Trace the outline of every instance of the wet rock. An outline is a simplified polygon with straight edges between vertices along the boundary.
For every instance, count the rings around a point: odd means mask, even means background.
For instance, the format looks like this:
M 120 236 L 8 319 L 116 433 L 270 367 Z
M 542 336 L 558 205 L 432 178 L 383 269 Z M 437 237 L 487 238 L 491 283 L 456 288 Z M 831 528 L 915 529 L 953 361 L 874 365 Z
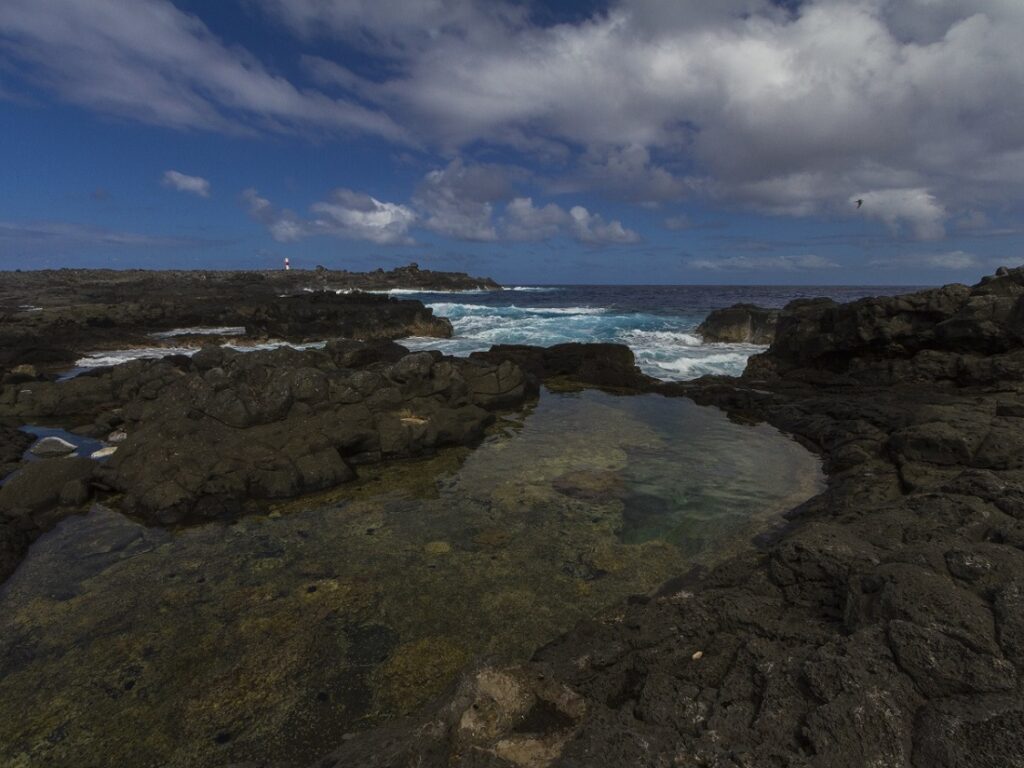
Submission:
M 626 345 L 602 343 L 589 344 L 567 343 L 546 348 L 523 345 L 496 345 L 486 352 L 471 353 L 471 359 L 499 363 L 506 360 L 514 363 L 537 379 L 548 381 L 566 379 L 581 384 L 638 391 L 651 385 L 657 381 L 642 373 L 636 364 L 632 350 Z
M 93 475 L 96 465 L 89 459 L 80 457 L 47 459 L 27 463 L 0 488 L 0 514 L 12 515 L 39 513 L 59 504 L 65 486 L 82 481 L 88 481 Z M 77 492 L 69 492 L 69 496 L 77 497 Z
M 779 311 L 760 307 L 750 304 L 737 304 L 727 308 L 713 310 L 695 331 L 706 343 L 741 343 L 765 345 L 771 344 L 775 336 L 775 328 L 778 321 Z

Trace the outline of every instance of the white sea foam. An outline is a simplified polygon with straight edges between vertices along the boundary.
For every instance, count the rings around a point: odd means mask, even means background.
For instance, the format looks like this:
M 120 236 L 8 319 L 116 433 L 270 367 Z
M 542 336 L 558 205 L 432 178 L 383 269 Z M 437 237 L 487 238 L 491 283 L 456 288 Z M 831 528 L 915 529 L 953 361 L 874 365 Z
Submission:
M 65 380 L 71 378 L 87 369 L 114 366 L 140 359 L 155 359 L 172 355 L 193 356 L 201 347 L 193 346 L 155 346 L 97 352 L 78 359 L 73 370 L 61 377 Z M 285 347 L 290 347 L 297 350 L 320 349 L 326 347 L 327 341 L 310 342 L 298 344 L 284 341 L 273 340 L 264 342 L 224 344 L 224 348 L 240 352 L 249 352 L 270 350 Z
M 475 295 L 489 293 L 492 289 L 481 288 L 469 289 L 450 289 L 444 290 L 413 288 L 399 288 L 379 290 L 366 290 L 358 289 L 344 288 L 335 290 L 336 294 L 344 294 L 358 292 L 381 295 L 425 295 L 448 294 Z
M 448 354 L 460 356 L 487 349 L 496 344 L 523 344 L 546 346 L 569 342 L 608 342 L 625 343 L 633 349 L 639 366 L 648 374 L 664 379 L 677 380 L 689 379 L 708 374 L 740 375 L 745 367 L 747 358 L 765 348 L 752 345 L 704 344 L 694 331 L 702 317 L 618 311 L 608 307 L 573 306 L 557 307 L 506 305 L 492 306 L 462 302 L 438 302 L 429 304 L 436 314 L 450 319 L 455 333 L 451 340 L 416 337 L 404 339 L 400 342 L 413 350 L 436 349 Z
M 287 347 L 301 351 L 312 349 L 321 349 L 325 347 L 328 342 L 322 341 L 302 343 L 294 343 L 276 340 L 258 343 L 245 343 L 227 344 L 221 345 L 225 348 L 240 352 L 248 352 L 272 350 Z
M 188 346 L 176 346 L 174 347 L 146 347 L 98 352 L 88 355 L 77 360 L 74 366 L 85 369 L 118 365 L 134 360 L 159 358 L 170 355 L 194 355 L 200 347 Z
M 173 329 L 168 331 L 152 333 L 150 336 L 160 339 L 172 338 L 181 336 L 196 335 L 240 336 L 245 335 L 246 329 L 240 326 L 222 327 L 186 327 Z

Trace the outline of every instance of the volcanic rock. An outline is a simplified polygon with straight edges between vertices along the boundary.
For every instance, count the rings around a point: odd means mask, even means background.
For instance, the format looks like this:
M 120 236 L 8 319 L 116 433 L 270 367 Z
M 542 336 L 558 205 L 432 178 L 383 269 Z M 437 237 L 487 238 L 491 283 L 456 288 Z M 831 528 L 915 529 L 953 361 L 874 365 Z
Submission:
M 764 345 L 771 344 L 774 339 L 776 327 L 780 312 L 776 310 L 762 308 L 752 304 L 740 303 L 727 308 L 713 310 L 695 331 L 707 343 L 742 343 Z

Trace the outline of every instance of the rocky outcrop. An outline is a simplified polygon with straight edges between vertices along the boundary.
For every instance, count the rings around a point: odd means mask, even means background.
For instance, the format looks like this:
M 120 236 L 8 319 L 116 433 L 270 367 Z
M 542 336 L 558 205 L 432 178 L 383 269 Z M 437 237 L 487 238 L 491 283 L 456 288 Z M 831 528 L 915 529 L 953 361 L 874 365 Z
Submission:
M 123 494 L 122 506 L 126 511 L 163 524 L 236 515 L 271 499 L 282 499 L 328 488 L 353 478 L 353 465 L 420 455 L 446 445 L 466 445 L 480 439 L 495 409 L 516 407 L 537 393 L 535 385 L 515 363 L 451 359 L 432 352 L 410 353 L 395 343 L 367 344 L 341 340 L 320 351 L 299 351 L 288 348 L 246 354 L 210 345 L 191 358 L 133 362 L 64 383 L 40 382 L 0 389 L 0 409 L 24 419 L 74 419 L 79 432 L 103 438 L 116 429 L 127 435 L 97 474 L 104 485 Z
M 779 310 L 761 308 L 755 305 L 740 303 L 727 308 L 712 310 L 705 320 L 697 327 L 696 332 L 706 343 L 741 343 L 763 345 L 772 344 L 779 315 Z
M 1019 379 L 1024 372 L 1024 268 L 1004 269 L 973 287 L 956 284 L 907 295 L 859 300 L 848 304 L 838 304 L 826 299 L 794 301 L 780 315 L 775 340 L 768 352 L 752 360 L 748 375 L 760 377 L 775 375 L 808 380 L 820 375 L 843 374 L 862 383 L 897 383 L 911 381 L 943 382 L 956 385 L 992 384 L 998 381 Z
M 494 362 L 506 360 L 511 361 L 534 376 L 553 384 L 561 380 L 587 385 L 616 389 L 637 389 L 653 385 L 657 380 L 642 373 L 636 364 L 634 354 L 628 347 L 618 344 L 597 343 L 591 344 L 567 343 L 548 347 L 541 347 L 525 345 L 495 345 L 489 351 L 472 353 L 470 359 Z
M 413 353 L 392 342 L 366 343 L 345 340 L 329 343 L 324 350 L 299 351 L 287 348 L 245 354 L 211 345 L 193 356 L 131 362 L 65 382 L 39 381 L 0 387 L 0 416 L 28 421 L 64 421 L 83 434 L 107 439 L 111 444 L 101 464 L 87 459 L 53 458 L 26 464 L 0 489 L 0 578 L 6 578 L 33 539 L 65 516 L 85 508 L 91 498 L 115 494 L 120 509 L 158 525 L 209 519 L 223 519 L 264 508 L 267 502 L 324 490 L 353 479 L 359 465 L 432 453 L 443 446 L 472 444 L 481 438 L 497 410 L 517 407 L 537 394 L 536 382 L 511 361 L 494 363 L 446 358 L 435 352 Z
M 0 290 L 0 379 L 13 381 L 70 365 L 79 357 L 93 350 L 180 343 L 188 336 L 176 336 L 173 340 L 154 338 L 154 334 L 199 327 L 242 328 L 247 338 L 306 342 L 337 338 L 369 340 L 393 339 L 411 335 L 449 337 L 453 331 L 448 320 L 436 317 L 420 302 L 361 292 L 339 294 L 337 290 L 402 283 L 409 287 L 435 285 L 446 290 L 458 287 L 491 287 L 490 281 L 445 273 L 433 273 L 407 269 L 363 275 L 323 272 L 304 273 L 126 272 L 61 270 L 41 272 L 5 273 Z M 26 306 L 29 297 L 36 306 Z M 340 284 L 335 289 L 333 274 Z

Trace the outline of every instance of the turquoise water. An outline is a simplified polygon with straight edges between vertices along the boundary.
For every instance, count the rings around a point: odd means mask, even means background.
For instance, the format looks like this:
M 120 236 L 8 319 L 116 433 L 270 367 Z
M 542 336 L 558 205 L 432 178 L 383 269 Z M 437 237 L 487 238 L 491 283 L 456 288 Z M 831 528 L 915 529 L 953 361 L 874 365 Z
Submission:
M 741 302 L 779 308 L 794 299 L 824 296 L 843 302 L 871 295 L 884 295 L 907 292 L 910 287 L 790 286 L 551 286 L 492 292 L 474 292 L 461 295 L 403 292 L 428 304 L 437 314 L 451 319 L 456 334 L 449 340 L 418 338 L 401 341 L 414 349 L 440 349 L 450 354 L 463 355 L 498 344 L 527 344 L 545 346 L 568 342 L 615 342 L 631 346 L 643 371 L 653 376 L 671 380 L 691 379 L 706 374 L 741 375 L 749 356 L 765 348 L 747 344 L 704 344 L 694 331 L 711 310 Z

